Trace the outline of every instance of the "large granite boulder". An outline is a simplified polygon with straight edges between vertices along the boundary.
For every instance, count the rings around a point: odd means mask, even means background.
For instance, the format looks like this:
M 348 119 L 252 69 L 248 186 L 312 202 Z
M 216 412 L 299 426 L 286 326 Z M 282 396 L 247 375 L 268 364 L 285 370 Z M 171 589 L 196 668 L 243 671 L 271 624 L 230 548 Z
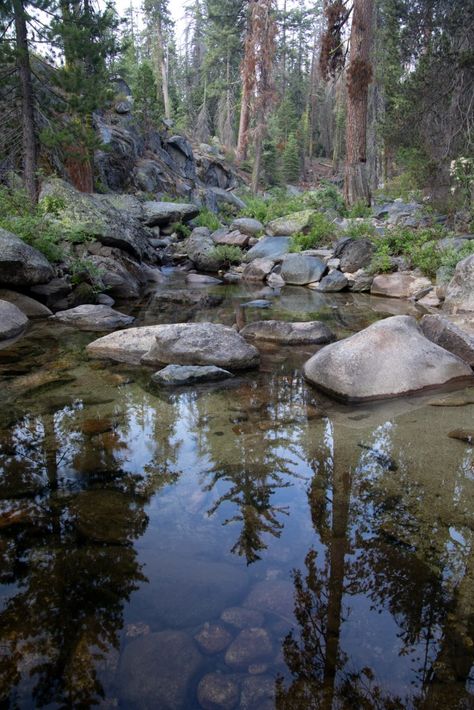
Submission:
M 474 368 L 474 337 L 457 326 L 446 318 L 439 315 L 425 315 L 421 321 L 421 327 L 424 334 L 427 338 L 441 347 L 458 356 Z
M 372 259 L 375 249 L 373 243 L 368 239 L 349 239 L 344 241 L 340 250 L 336 250 L 335 254 L 340 259 L 340 263 L 339 267 L 341 271 L 346 272 L 353 273 L 369 265 Z
M 199 214 L 199 207 L 193 204 L 185 203 L 159 202 L 155 201 L 150 201 L 143 204 L 145 224 L 150 227 L 159 226 L 164 226 L 178 222 L 187 222 L 191 220 Z
M 271 272 L 276 263 L 271 258 L 256 258 L 246 265 L 242 275 L 245 281 L 263 281 Z
M 135 318 L 116 311 L 106 305 L 101 305 L 85 304 L 56 313 L 49 319 L 65 325 L 69 325 L 85 331 L 102 331 L 122 328 L 131 324 Z
M 246 205 L 240 198 L 231 191 L 218 187 L 212 187 L 212 186 L 205 189 L 203 197 L 203 201 L 204 205 L 214 212 L 218 212 L 221 208 L 229 209 L 235 213 L 236 212 L 245 209 Z
M 288 253 L 290 245 L 290 237 L 277 237 L 265 236 L 247 252 L 245 260 L 249 262 L 255 259 L 272 259 L 276 261 L 284 257 Z
M 121 694 L 130 707 L 139 708 L 160 708 L 160 710 L 175 710 L 186 706 L 186 698 L 191 681 L 199 669 L 203 659 L 191 637 L 182 631 L 168 630 L 141 636 L 127 645 L 122 655 L 118 674 L 121 690 Z
M 251 237 L 259 234 L 263 229 L 263 224 L 259 220 L 247 217 L 243 217 L 234 219 L 230 226 L 230 230 L 236 230 Z
M 267 225 L 267 230 L 270 235 L 277 236 L 291 236 L 308 228 L 315 213 L 314 210 L 303 210 L 271 221 Z
M 360 401 L 398 396 L 431 388 L 472 376 L 472 371 L 464 361 L 425 338 L 415 319 L 410 316 L 395 316 L 377 322 L 352 336 L 324 348 L 307 361 L 304 367 L 305 377 L 321 389 L 341 398 L 352 401 Z
M 215 254 L 216 245 L 210 234 L 210 230 L 204 227 L 195 228 L 184 244 L 184 250 L 189 258 L 199 270 L 214 272 L 218 271 L 222 265 L 222 261 Z
M 395 298 L 410 298 L 423 291 L 430 288 L 432 284 L 428 278 L 411 273 L 399 273 L 389 274 L 381 274 L 375 277 L 373 280 L 370 292 L 373 295 Z
M 125 299 L 132 299 L 137 298 L 140 294 L 143 283 L 138 272 L 132 267 L 137 266 L 126 260 L 117 258 L 101 256 L 91 256 L 90 260 L 98 270 L 99 279 L 104 289 L 113 297 Z M 132 269 L 137 272 L 132 274 Z M 130 269 L 126 268 L 128 265 Z
M 248 340 L 260 340 L 289 345 L 314 344 L 327 344 L 336 339 L 331 330 L 323 323 L 319 321 L 297 322 L 291 322 L 272 320 L 259 321 L 246 325 L 239 333 Z
M 7 340 L 15 337 L 23 333 L 28 323 L 28 319 L 24 313 L 14 304 L 6 301 L 0 300 L 0 340 Z
M 18 307 L 27 317 L 32 319 L 48 317 L 52 315 L 52 311 L 47 306 L 32 298 L 21 293 L 7 289 L 0 289 L 0 299 L 11 303 Z
M 139 364 L 142 356 L 146 354 L 154 345 L 156 336 L 162 326 L 155 325 L 151 326 L 136 327 L 113 332 L 89 343 L 86 349 L 89 356 L 93 358 L 106 359 L 132 364 Z
M 53 268 L 46 258 L 38 251 L 10 232 L 0 228 L 0 285 L 18 287 L 29 287 L 36 284 L 41 284 L 51 280 L 54 276 Z
M 297 285 L 304 285 L 319 281 L 327 270 L 327 265 L 320 258 L 297 253 L 287 254 L 283 260 L 281 270 L 281 276 L 286 284 Z
M 60 216 L 83 231 L 85 235 L 95 239 L 105 245 L 121 249 L 140 259 L 149 253 L 148 234 L 146 230 L 127 208 L 117 209 L 117 202 L 110 201 L 106 195 L 99 195 L 79 192 L 70 184 L 59 178 L 49 178 L 42 185 L 40 195 L 40 202 L 48 197 L 56 199 Z
M 259 354 L 257 349 L 248 343 L 241 335 L 231 328 L 219 324 L 205 323 L 188 323 L 164 325 L 158 327 L 154 345 L 142 358 L 141 362 L 148 365 L 168 364 L 195 365 L 213 365 L 227 369 L 234 370 L 244 369 L 257 366 L 259 361 Z
M 453 277 L 447 287 L 445 302 L 445 308 L 450 311 L 456 311 L 469 312 L 474 311 L 474 254 L 467 257 L 458 263 Z
M 331 271 L 318 282 L 314 286 L 315 290 L 326 292 L 337 292 L 341 291 L 347 287 L 349 283 L 347 278 L 340 270 L 335 269 Z M 308 285 L 311 287 L 314 285 L 310 284 Z

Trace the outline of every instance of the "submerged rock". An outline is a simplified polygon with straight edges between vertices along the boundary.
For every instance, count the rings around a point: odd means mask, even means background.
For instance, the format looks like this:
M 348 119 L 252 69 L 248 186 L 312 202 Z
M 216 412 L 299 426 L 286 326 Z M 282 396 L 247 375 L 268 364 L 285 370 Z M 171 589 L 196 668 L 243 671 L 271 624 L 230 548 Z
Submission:
M 309 344 L 325 344 L 335 340 L 335 336 L 329 328 L 323 323 L 319 321 L 297 322 L 291 322 L 272 320 L 266 321 L 258 321 L 247 325 L 239 332 L 242 336 L 248 339 L 262 340 L 284 344 L 292 345 Z
M 425 315 L 421 321 L 421 328 L 424 334 L 428 339 L 452 353 L 458 356 L 474 368 L 474 337 L 465 332 L 447 319 L 439 315 Z
M 28 318 L 15 304 L 0 299 L 0 340 L 7 340 L 16 337 L 24 332 L 28 324 Z
M 252 664 L 258 663 L 269 659 L 273 652 L 273 648 L 272 643 L 267 631 L 262 628 L 255 627 L 243 629 L 227 649 L 225 656 L 225 661 L 227 665 L 236 670 L 246 670 Z
M 126 326 L 132 324 L 135 318 L 114 310 L 110 307 L 105 305 L 97 305 L 88 304 L 78 306 L 74 308 L 59 312 L 49 318 L 51 320 L 76 327 L 80 330 L 95 331 L 109 330 Z
M 304 367 L 305 378 L 320 388 L 342 398 L 355 401 L 397 396 L 437 386 L 472 375 L 472 371 L 464 361 L 425 338 L 415 319 L 409 316 L 395 316 L 377 322 L 352 336 L 324 348 L 307 361 Z
M 197 695 L 200 706 L 205 710 L 231 710 L 236 707 L 239 699 L 239 685 L 233 677 L 222 673 L 209 673 L 202 678 L 198 686 Z
M 263 623 L 263 614 L 257 610 L 246 609 L 242 607 L 229 607 L 222 612 L 220 618 L 226 623 L 239 629 L 254 627 L 260 627 Z
M 308 256 L 304 254 L 293 253 L 286 256 L 283 260 L 281 270 L 281 276 L 286 284 L 299 285 L 304 285 L 319 281 L 327 270 L 327 265 L 319 257 Z
M 268 675 L 266 676 L 250 676 L 244 679 L 242 683 L 240 706 L 240 710 L 274 710 L 275 706 L 275 679 Z
M 265 613 L 271 613 L 289 620 L 293 619 L 293 602 L 294 588 L 292 584 L 285 580 L 267 580 L 256 584 L 250 592 L 244 604 L 245 608 L 259 611 Z
M 212 365 L 232 369 L 242 369 L 257 366 L 259 361 L 259 354 L 255 347 L 249 345 L 241 335 L 231 328 L 216 323 L 183 323 L 158 326 L 154 345 L 142 358 L 142 363 L 150 365 L 165 363 L 187 365 Z
M 224 650 L 228 647 L 232 640 L 232 635 L 222 624 L 215 624 L 205 623 L 204 625 L 194 637 L 200 648 L 206 654 L 211 655 L 222 652 Z
M 175 365 L 172 364 L 155 373 L 152 377 L 152 381 L 157 384 L 170 386 L 175 385 L 188 385 L 205 382 L 219 381 L 233 377 L 232 373 L 213 365 L 205 366 Z
M 173 710 L 183 707 L 190 682 L 201 666 L 202 658 L 190 637 L 182 631 L 169 630 L 142 636 L 127 645 L 122 655 L 119 671 L 119 682 L 124 699 L 135 707 L 165 710 Z
M 45 283 L 54 277 L 54 272 L 50 263 L 39 251 L 27 244 L 20 238 L 4 229 L 0 228 L 0 285 L 7 286 L 28 287 L 33 285 Z

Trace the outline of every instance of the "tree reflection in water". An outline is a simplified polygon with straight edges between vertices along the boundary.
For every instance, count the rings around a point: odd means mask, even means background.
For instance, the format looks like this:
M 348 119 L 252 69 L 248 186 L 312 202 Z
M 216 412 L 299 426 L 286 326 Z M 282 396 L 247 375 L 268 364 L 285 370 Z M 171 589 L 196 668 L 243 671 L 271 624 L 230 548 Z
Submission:
M 0 613 L 0 703 L 8 707 L 41 707 L 53 704 L 62 707 L 87 707 L 98 704 L 105 695 L 103 679 L 113 675 L 117 658 L 124 607 L 132 592 L 146 581 L 132 543 L 143 534 L 148 522 L 144 507 L 157 487 L 172 480 L 162 471 L 131 473 L 123 469 L 123 457 L 129 436 L 125 423 L 121 427 L 100 418 L 85 421 L 85 414 L 79 404 L 53 413 L 29 415 L 3 433 L 0 461 L 2 476 L 0 483 L 0 583 L 7 586 Z

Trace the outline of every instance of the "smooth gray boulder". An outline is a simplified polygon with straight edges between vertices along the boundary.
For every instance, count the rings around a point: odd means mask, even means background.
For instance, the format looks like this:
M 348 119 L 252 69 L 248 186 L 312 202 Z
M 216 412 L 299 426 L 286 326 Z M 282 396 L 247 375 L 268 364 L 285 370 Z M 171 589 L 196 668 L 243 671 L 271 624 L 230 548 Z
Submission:
M 199 306 L 204 308 L 215 307 L 221 304 L 223 300 L 223 296 L 219 295 L 210 294 L 204 289 L 195 290 L 189 289 L 170 289 L 157 290 L 153 295 L 149 305 L 151 306 L 162 303 L 173 303 L 186 306 Z
M 474 254 L 467 257 L 458 263 L 453 277 L 447 287 L 445 301 L 445 307 L 448 311 L 455 312 L 455 311 L 468 312 L 474 311 Z
M 187 203 L 177 203 L 151 201 L 143 203 L 144 219 L 146 225 L 150 227 L 159 226 L 164 226 L 178 222 L 187 222 L 191 220 L 199 214 L 199 208 L 195 205 Z
M 151 349 L 155 342 L 156 336 L 162 326 L 156 325 L 150 326 L 137 327 L 113 332 L 95 340 L 87 345 L 86 350 L 88 355 L 93 358 L 106 359 L 132 364 L 139 364 L 141 357 Z
M 46 283 L 54 277 L 54 272 L 53 268 L 46 258 L 41 253 L 7 230 L 0 228 L 0 286 L 29 287 L 38 284 Z
M 50 317 L 50 320 L 75 327 L 80 330 L 91 331 L 101 331 L 122 328 L 131 324 L 136 318 L 117 311 L 106 305 L 85 304 L 66 310 L 58 312 Z
M 18 307 L 28 318 L 33 319 L 37 318 L 48 317 L 52 315 L 52 311 L 47 306 L 32 298 L 21 293 L 20 293 L 6 289 L 0 289 L 0 299 L 12 303 Z
M 283 260 L 281 268 L 281 276 L 286 284 L 297 285 L 304 285 L 319 281 L 327 270 L 327 266 L 320 258 L 297 253 L 287 254 Z
M 242 274 L 243 279 L 249 281 L 263 281 L 272 271 L 276 263 L 271 258 L 258 258 L 253 260 L 246 265 Z
M 0 300 L 0 340 L 8 340 L 22 334 L 28 324 L 28 318 L 17 306 L 12 303 L 2 300 Z
M 467 333 L 447 319 L 439 315 L 425 315 L 421 321 L 421 328 L 425 336 L 430 340 L 446 350 L 456 355 L 466 362 L 474 369 L 474 337 Z
M 216 245 L 210 234 L 210 230 L 205 227 L 199 227 L 194 229 L 191 234 L 184 243 L 184 250 L 188 257 L 195 265 L 199 269 L 205 271 L 216 272 L 222 266 L 222 261 L 217 258 L 215 254 Z
M 154 346 L 140 359 L 143 364 L 152 365 L 165 364 L 196 365 L 213 365 L 232 370 L 244 369 L 257 366 L 259 362 L 259 354 L 257 349 L 248 343 L 241 335 L 231 328 L 216 323 L 183 323 L 158 326 Z
M 384 296 L 394 298 L 409 298 L 413 296 L 424 289 L 432 287 L 432 283 L 428 278 L 411 273 L 403 273 L 400 272 L 391 274 L 380 274 L 373 279 L 372 285 L 370 291 L 372 295 Z
M 288 253 L 290 244 L 290 237 L 277 237 L 265 236 L 247 252 L 245 259 L 248 262 L 255 260 L 255 259 L 266 258 L 276 261 L 282 258 Z
M 249 236 L 254 236 L 260 233 L 263 229 L 263 224 L 259 220 L 251 218 L 245 217 L 241 217 L 243 218 L 238 218 L 232 221 L 230 228 L 232 230 L 237 230 L 244 234 L 246 234 Z
M 119 260 L 110 256 L 110 257 L 92 255 L 89 260 L 95 265 L 100 275 L 99 279 L 105 289 L 107 289 L 107 293 L 116 298 L 131 299 L 137 298 L 140 294 L 141 288 L 140 280 L 126 268 L 124 260 Z
M 232 373 L 221 368 L 211 365 L 196 366 L 186 365 L 178 365 L 170 364 L 152 375 L 152 382 L 159 385 L 171 386 L 180 385 L 188 385 L 206 382 L 212 382 L 219 381 L 233 377 Z
M 464 361 L 425 338 L 415 319 L 410 316 L 395 316 L 377 322 L 352 336 L 322 349 L 304 364 L 304 375 L 310 382 L 329 393 L 349 401 L 360 401 L 398 396 L 431 388 L 464 378 L 472 377 L 472 371 Z
M 184 707 L 189 685 L 191 681 L 201 666 L 203 660 L 193 640 L 183 631 L 169 630 L 142 636 L 127 645 L 121 657 L 118 679 L 124 700 L 136 708 L 160 708 L 160 710 L 173 710 Z
M 319 321 L 297 322 L 289 322 L 273 320 L 259 321 L 246 325 L 239 333 L 248 340 L 260 340 L 288 345 L 315 344 L 326 344 L 335 340 L 335 336 L 329 328 L 323 323 Z
M 335 269 L 325 276 L 318 282 L 314 286 L 315 290 L 326 292 L 337 292 L 341 291 L 347 287 L 349 282 L 345 275 L 340 271 Z M 309 283 L 309 287 L 313 287 L 313 285 Z

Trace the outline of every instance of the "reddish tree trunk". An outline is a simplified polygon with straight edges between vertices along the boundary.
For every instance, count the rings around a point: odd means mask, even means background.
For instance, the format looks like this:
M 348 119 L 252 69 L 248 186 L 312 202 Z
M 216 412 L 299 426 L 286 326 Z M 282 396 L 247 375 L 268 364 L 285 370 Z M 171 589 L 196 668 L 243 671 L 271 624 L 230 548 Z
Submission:
M 367 170 L 367 126 L 368 88 L 372 78 L 371 56 L 372 32 L 373 0 L 354 0 L 354 4 L 351 37 L 350 65 L 348 71 L 348 94 L 346 136 L 346 158 L 344 192 L 347 205 L 351 205 L 359 201 L 370 204 L 370 191 Z

